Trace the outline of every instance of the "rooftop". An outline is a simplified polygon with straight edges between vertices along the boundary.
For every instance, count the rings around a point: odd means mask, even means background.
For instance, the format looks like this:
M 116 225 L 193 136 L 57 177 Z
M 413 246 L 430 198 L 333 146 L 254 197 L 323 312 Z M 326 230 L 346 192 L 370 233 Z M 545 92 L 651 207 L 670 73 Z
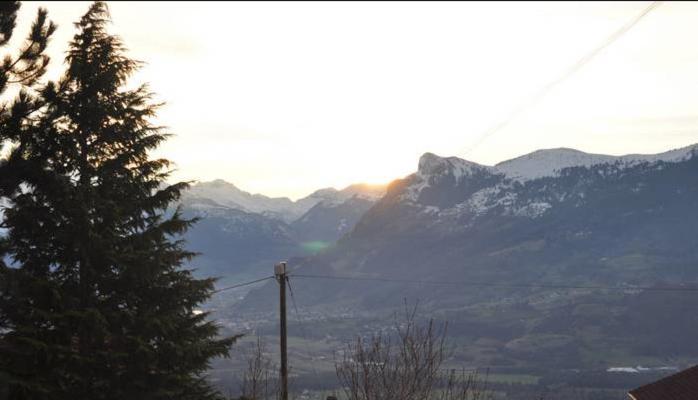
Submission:
M 629 395 L 632 400 L 694 400 L 698 399 L 698 365 L 664 378 L 657 381 L 640 387 L 630 391 Z

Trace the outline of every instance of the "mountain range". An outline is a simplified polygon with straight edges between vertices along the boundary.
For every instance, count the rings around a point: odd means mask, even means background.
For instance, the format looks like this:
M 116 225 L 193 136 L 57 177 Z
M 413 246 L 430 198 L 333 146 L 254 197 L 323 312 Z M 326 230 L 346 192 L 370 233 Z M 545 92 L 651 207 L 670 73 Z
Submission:
M 302 293 L 303 305 L 329 310 L 350 310 L 367 315 L 398 308 L 405 299 L 417 301 L 429 315 L 450 320 L 450 330 L 468 344 L 459 353 L 463 360 L 478 365 L 520 366 L 533 364 L 553 368 L 612 365 L 637 359 L 658 363 L 671 359 L 698 358 L 698 316 L 695 312 L 698 297 L 698 241 L 698 144 L 660 154 L 616 156 L 590 154 L 570 149 L 540 150 L 490 167 L 454 157 L 440 157 L 427 152 L 420 158 L 416 173 L 390 183 L 384 196 L 367 209 L 349 232 L 339 238 L 336 244 L 308 257 L 293 260 L 292 274 L 307 276 L 293 279 L 295 293 Z M 271 310 L 275 307 L 274 282 L 248 293 L 239 310 Z

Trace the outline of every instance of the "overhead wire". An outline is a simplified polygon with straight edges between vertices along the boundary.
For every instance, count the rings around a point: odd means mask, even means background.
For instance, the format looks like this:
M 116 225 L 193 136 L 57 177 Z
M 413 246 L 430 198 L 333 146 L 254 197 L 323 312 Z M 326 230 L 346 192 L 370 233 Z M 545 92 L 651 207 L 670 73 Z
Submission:
M 291 283 L 288 274 L 286 277 L 286 281 L 288 285 L 289 291 L 297 322 L 301 330 L 301 335 L 305 342 L 304 345 L 306 351 L 308 355 L 311 359 L 310 363 L 313 371 L 313 373 L 317 378 L 318 372 L 312 359 L 311 353 L 308 345 L 308 341 L 310 340 L 304 325 L 301 320 Z
M 254 280 L 221 288 L 213 291 L 212 294 L 214 294 L 225 291 L 258 283 L 266 280 L 274 278 L 273 274 L 272 276 L 269 276 Z
M 462 281 L 442 281 L 392 278 L 388 277 L 370 277 L 308 274 L 293 274 L 292 276 L 298 278 L 361 281 L 367 281 L 397 283 L 439 285 L 478 287 L 511 288 L 557 289 L 575 289 L 598 290 L 613 290 L 622 291 L 635 290 L 665 292 L 698 292 L 698 287 L 680 287 L 642 286 L 615 286 L 593 285 L 566 285 L 535 283 L 511 283 L 511 284 L 492 282 Z
M 454 286 L 508 288 L 558 289 L 614 290 L 621 291 L 635 290 L 665 292 L 698 292 L 698 287 L 658 286 L 618 286 L 596 285 L 568 285 L 537 283 L 507 283 L 472 281 L 455 281 L 451 280 L 445 281 L 412 279 L 396 278 L 381 276 L 346 276 L 334 275 L 302 274 L 294 273 L 288 275 L 289 277 L 315 279 L 383 282 L 428 285 L 443 285 Z M 219 289 L 213 291 L 214 294 L 220 292 L 250 285 L 275 278 L 274 276 L 269 276 Z M 289 280 L 289 290 L 296 315 L 299 319 L 299 313 L 291 285 Z
M 579 60 L 569 67 L 558 77 L 545 85 L 533 95 L 520 104 L 502 119 L 494 124 L 476 139 L 474 143 L 463 150 L 463 155 L 467 155 L 481 144 L 488 138 L 507 126 L 517 117 L 527 109 L 546 96 L 550 91 L 573 75 L 597 56 L 604 50 L 624 35 L 634 27 L 645 17 L 651 12 L 661 5 L 663 1 L 654 1 L 639 13 L 613 33 L 591 51 L 583 56 Z

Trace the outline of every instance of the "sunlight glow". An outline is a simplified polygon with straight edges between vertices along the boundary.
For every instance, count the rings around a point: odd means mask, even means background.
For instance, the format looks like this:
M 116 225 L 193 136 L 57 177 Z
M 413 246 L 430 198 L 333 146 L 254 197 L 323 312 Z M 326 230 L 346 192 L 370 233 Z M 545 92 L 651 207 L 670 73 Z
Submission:
M 147 83 L 167 105 L 160 114 L 160 121 L 176 135 L 157 152 L 177 163 L 176 179 L 212 180 L 221 177 L 246 190 L 274 196 L 301 197 L 321 187 L 341 187 L 358 182 L 383 183 L 415 171 L 418 157 L 425 152 L 459 156 L 480 134 L 646 6 L 648 2 L 598 3 L 307 3 L 203 3 L 112 2 L 113 31 L 121 35 L 134 57 L 148 63 L 134 79 Z M 632 31 L 512 123 L 466 156 L 470 160 L 490 164 L 541 148 L 570 147 L 597 153 L 653 153 L 698 142 L 698 52 L 692 40 L 698 35 L 697 3 L 665 3 Z M 58 76 L 67 41 L 73 36 L 72 24 L 87 8 L 86 2 L 28 2 L 23 4 L 15 40 L 21 40 L 38 6 L 44 6 L 60 27 L 50 47 L 54 62 L 50 77 Z

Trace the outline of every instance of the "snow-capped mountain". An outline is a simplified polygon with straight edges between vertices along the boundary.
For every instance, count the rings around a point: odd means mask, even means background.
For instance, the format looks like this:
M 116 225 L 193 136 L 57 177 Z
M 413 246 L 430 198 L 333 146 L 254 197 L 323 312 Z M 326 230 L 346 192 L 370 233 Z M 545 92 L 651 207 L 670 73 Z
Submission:
M 238 188 L 233 184 L 220 179 L 209 182 L 202 182 L 194 185 L 183 194 L 182 202 L 189 207 L 201 209 L 223 207 L 251 213 L 260 214 L 290 223 L 298 219 L 320 202 L 338 205 L 355 196 L 361 198 L 372 201 L 378 200 L 385 193 L 385 185 L 353 184 L 341 190 L 330 188 L 320 189 L 307 196 L 296 201 L 291 200 L 285 197 L 272 198 L 259 194 L 252 194 Z
M 618 156 L 585 153 L 577 150 L 564 148 L 540 150 L 491 166 L 482 165 L 455 157 L 441 157 L 426 152 L 419 160 L 417 172 L 405 178 L 406 187 L 401 197 L 406 202 L 425 206 L 424 211 L 440 216 L 450 218 L 457 214 L 469 213 L 473 215 L 479 215 L 493 208 L 500 208 L 502 212 L 514 215 L 537 217 L 551 207 L 551 202 L 547 198 L 549 194 L 536 198 L 528 197 L 524 198 L 515 190 L 516 186 L 543 178 L 553 178 L 560 177 L 570 168 L 590 168 L 594 166 L 606 165 L 608 169 L 617 171 L 643 164 L 672 163 L 686 161 L 698 150 L 698 144 L 657 154 L 634 154 Z
M 659 161 L 672 162 L 681 161 L 690 157 L 692 151 L 698 150 L 698 144 L 689 146 L 657 154 L 632 154 L 621 156 L 617 156 L 587 153 L 578 150 L 566 148 L 548 149 L 540 150 L 509 160 L 498 163 L 493 167 L 512 179 L 526 180 L 557 175 L 563 168 L 582 166 L 586 167 L 606 163 L 617 163 L 627 166 L 634 165 L 641 162 L 655 162 Z
M 205 208 L 209 206 L 213 203 L 228 208 L 246 212 L 264 214 L 276 217 L 289 222 L 301 215 L 309 208 L 306 204 L 300 204 L 284 197 L 276 198 L 272 198 L 259 194 L 252 194 L 236 187 L 234 184 L 219 179 L 209 182 L 202 182 L 194 185 L 187 191 L 183 195 L 183 202 L 188 205 L 200 208 Z

